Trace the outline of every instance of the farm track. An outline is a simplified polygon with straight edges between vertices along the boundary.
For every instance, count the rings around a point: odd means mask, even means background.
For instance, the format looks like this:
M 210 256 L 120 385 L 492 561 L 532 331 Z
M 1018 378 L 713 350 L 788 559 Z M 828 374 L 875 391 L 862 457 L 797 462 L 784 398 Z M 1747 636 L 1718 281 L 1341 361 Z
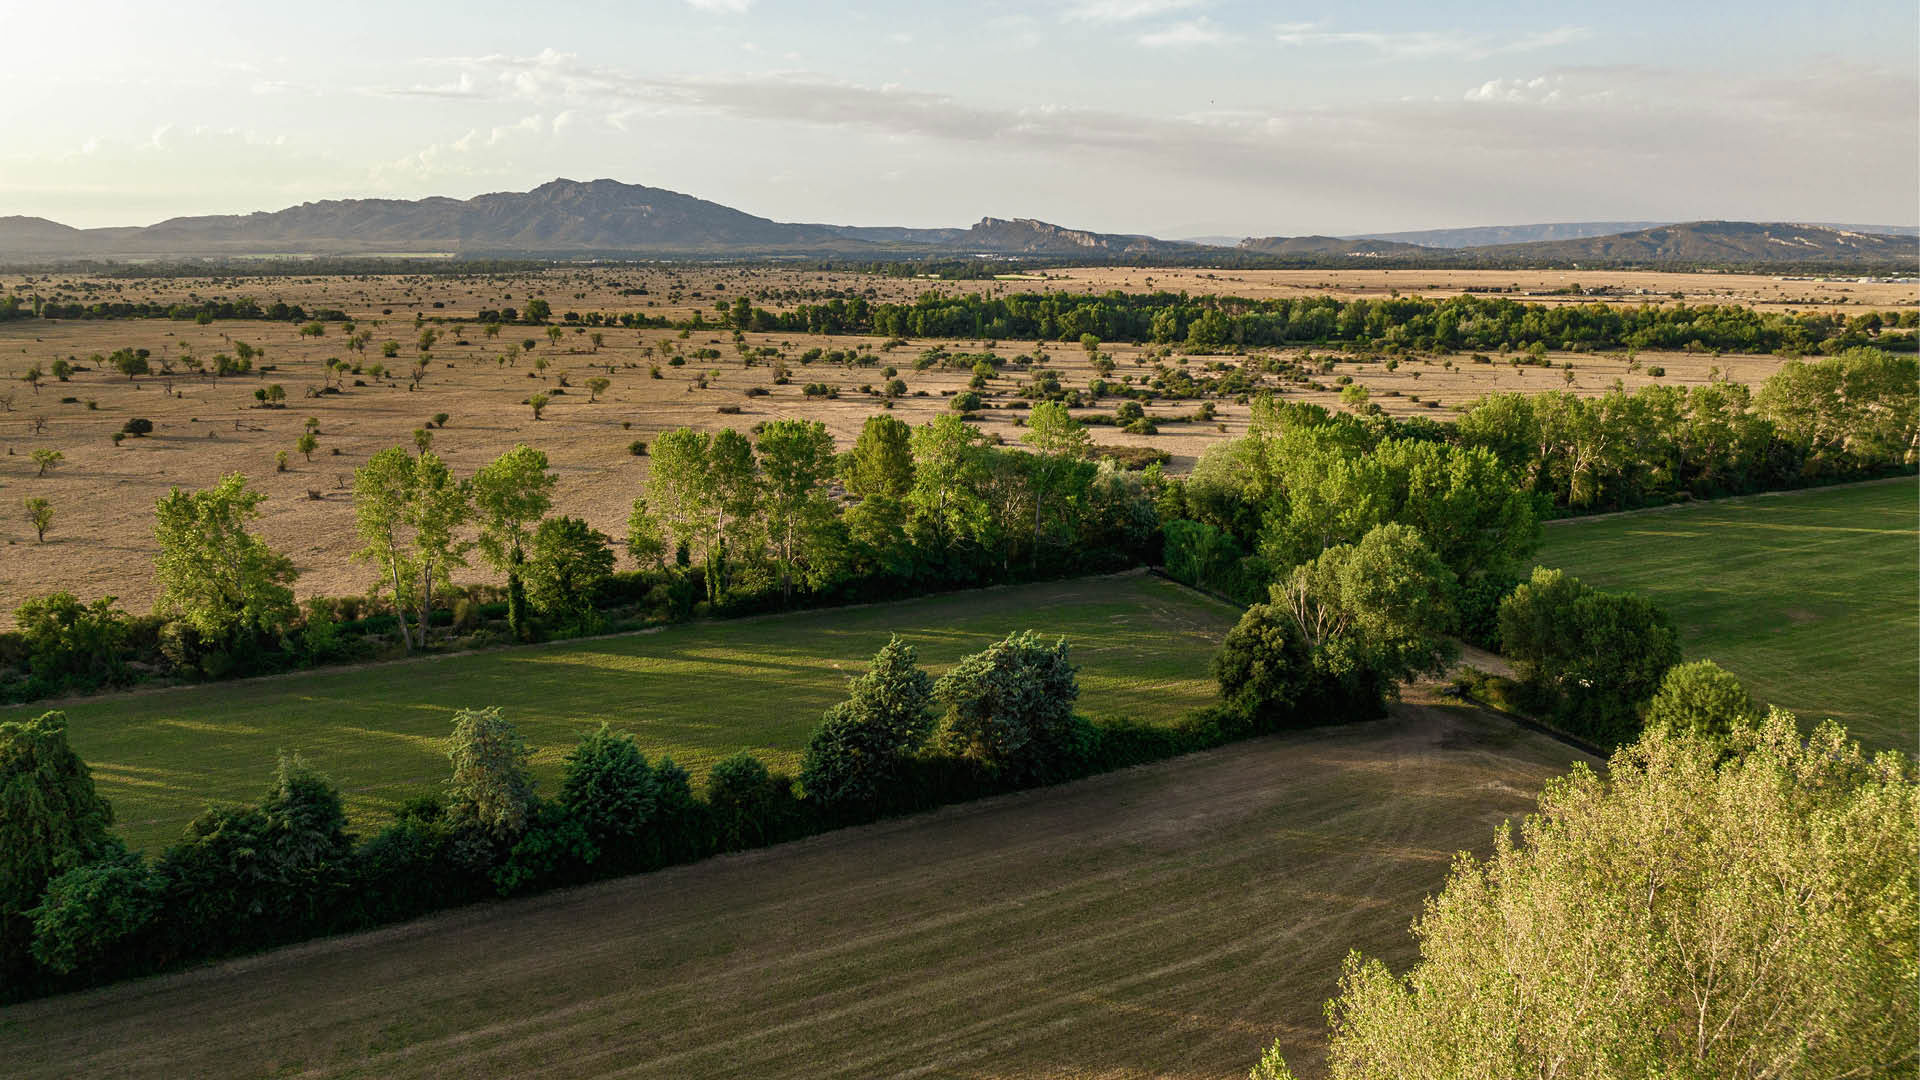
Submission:
M 1379 722 L 1265 738 L 1186 758 L 542 897 L 465 909 L 430 919 L 0 1011 L 0 1049 L 11 1075 L 698 1077 L 1240 1077 L 1265 1043 L 1282 1036 L 1303 1076 L 1318 1075 L 1323 1001 L 1333 994 L 1342 955 L 1355 946 L 1403 968 L 1413 953 L 1406 926 L 1441 883 L 1455 849 L 1487 850 L 1497 821 L 1526 813 L 1542 780 L 1565 769 L 1577 752 L 1473 709 L 1415 702 Z

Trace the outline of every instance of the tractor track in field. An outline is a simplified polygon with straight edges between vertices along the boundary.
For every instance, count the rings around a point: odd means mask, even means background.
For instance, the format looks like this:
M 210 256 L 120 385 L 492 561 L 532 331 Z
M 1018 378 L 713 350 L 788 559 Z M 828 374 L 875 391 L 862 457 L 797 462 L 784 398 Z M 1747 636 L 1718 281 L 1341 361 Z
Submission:
M 1454 850 L 1489 848 L 1494 824 L 1529 811 L 1539 784 L 1580 756 L 1568 748 L 1471 708 L 1414 701 L 1378 722 L 1262 738 L 1183 758 L 548 895 L 460 909 L 414 922 L 0 1010 L 0 1049 L 11 1076 L 718 1077 L 1238 1077 L 1276 1035 L 1303 1076 L 1318 1074 L 1323 1001 L 1334 992 L 1342 955 L 1354 946 L 1404 967 L 1412 952 L 1407 926 L 1443 881 Z

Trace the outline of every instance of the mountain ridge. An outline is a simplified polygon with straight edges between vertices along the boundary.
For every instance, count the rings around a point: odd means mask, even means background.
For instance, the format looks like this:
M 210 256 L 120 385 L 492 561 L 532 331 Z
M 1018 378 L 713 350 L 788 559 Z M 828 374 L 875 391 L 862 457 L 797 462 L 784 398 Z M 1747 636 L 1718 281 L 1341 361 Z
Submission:
M 1026 217 L 984 217 L 967 229 L 785 223 L 680 192 L 604 179 L 585 181 L 557 178 L 525 192 L 488 192 L 465 199 L 437 195 L 419 199 L 328 199 L 244 214 L 180 216 L 146 226 L 79 229 L 36 216 L 0 216 L 0 259 L 177 258 L 278 255 L 349 256 L 444 252 L 472 256 L 585 257 L 810 255 L 871 258 L 983 256 L 1151 260 L 1244 258 L 1294 260 L 1337 265 L 1364 260 L 1464 265 L 1492 260 L 1684 263 L 1732 260 L 1757 264 L 1910 263 L 1920 246 L 1914 238 L 1833 226 L 1740 222 L 1667 223 L 1607 235 L 1595 229 L 1637 222 L 1585 222 L 1357 236 L 1247 237 L 1232 247 L 1074 228 Z M 1481 244 L 1484 239 L 1551 234 L 1551 239 Z M 1414 243 L 1406 237 L 1453 240 L 1457 246 Z

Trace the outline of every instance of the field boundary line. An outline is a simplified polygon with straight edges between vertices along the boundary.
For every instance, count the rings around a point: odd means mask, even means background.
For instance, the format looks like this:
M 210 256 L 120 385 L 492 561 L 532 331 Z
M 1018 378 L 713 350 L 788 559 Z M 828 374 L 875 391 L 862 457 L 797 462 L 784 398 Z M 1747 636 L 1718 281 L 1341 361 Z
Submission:
M 1038 586 L 1150 576 L 1152 567 L 1139 566 L 1120 571 L 1024 582 L 1012 582 L 926 593 L 903 598 L 759 613 L 731 618 L 704 618 L 602 634 L 539 642 L 525 642 L 340 665 L 330 665 L 228 679 L 134 687 L 94 694 L 43 699 L 0 706 L 0 716 L 11 710 L 38 707 L 44 709 L 218 686 L 241 686 L 280 680 L 373 670 L 403 665 L 630 638 L 684 628 L 749 624 L 773 619 L 819 613 L 862 610 L 923 600 Z
M 1631 516 L 1680 511 L 1692 508 L 1717 506 L 1750 500 L 1802 496 L 1821 492 L 1884 485 L 1900 482 L 1914 483 L 1918 478 L 1915 473 L 1898 476 L 1745 494 L 1712 499 L 1689 500 L 1657 506 L 1548 519 L 1541 523 L 1545 526 L 1568 525 Z

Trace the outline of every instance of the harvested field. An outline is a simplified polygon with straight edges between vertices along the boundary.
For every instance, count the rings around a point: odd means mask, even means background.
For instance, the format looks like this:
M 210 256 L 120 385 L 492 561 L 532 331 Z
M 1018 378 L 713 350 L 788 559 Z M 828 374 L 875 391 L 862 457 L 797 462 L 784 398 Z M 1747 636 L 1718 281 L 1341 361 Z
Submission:
M 1558 522 L 1548 526 L 1537 563 L 1559 567 L 1597 587 L 1636 591 L 1658 602 L 1677 623 L 1686 659 L 1712 659 L 1740 677 L 1760 702 L 1778 704 L 1810 722 L 1833 716 L 1866 746 L 1914 751 L 1920 736 L 1920 585 L 1914 569 L 1920 562 L 1920 486 L 1912 477 L 1880 482 L 1723 500 L 1697 505 Z
M 528 739 L 544 792 L 554 791 L 561 762 L 580 737 L 604 721 L 632 733 L 650 758 L 669 753 L 701 782 L 710 764 L 743 749 L 791 775 L 823 709 L 845 697 L 845 678 L 864 672 L 869 658 L 896 631 L 919 650 L 921 663 L 934 674 L 1012 631 L 1030 628 L 1067 637 L 1080 670 L 1080 711 L 1095 717 L 1167 721 L 1216 699 L 1208 662 L 1239 611 L 1179 585 L 1140 573 L 1020 587 L 985 589 L 881 605 L 677 626 L 656 632 L 103 697 L 65 704 L 73 747 L 91 765 L 98 788 L 113 804 L 122 835 L 135 847 L 162 848 L 209 802 L 257 800 L 280 750 L 299 751 L 342 788 L 353 827 L 370 832 L 410 795 L 436 790 L 449 770 L 443 747 L 454 709 L 498 705 Z
M 1276 1035 L 1302 1077 L 1321 1076 L 1322 1003 L 1334 993 L 1341 956 L 1356 946 L 1403 969 L 1413 954 L 1407 928 L 1459 849 L 1489 850 L 1494 825 L 1531 809 L 1539 785 L 1579 756 L 1566 746 L 1471 709 L 1418 703 L 1399 705 L 1388 720 L 1261 739 L 1164 763 L 534 899 L 467 909 L 378 932 L 313 943 L 208 968 L 0 1010 L 0 1051 L 14 1076 L 576 1077 L 1166 1077 L 1238 1079 Z
M 173 486 L 200 488 L 237 469 L 268 495 L 259 529 L 301 570 L 298 595 L 355 595 L 374 587 L 376 574 L 348 558 L 355 549 L 349 488 L 353 471 L 379 449 L 404 444 L 438 412 L 450 419 L 431 433 L 434 449 L 462 476 L 521 441 L 546 450 L 560 479 L 555 509 L 619 537 L 648 465 L 629 448 L 677 426 L 745 429 L 776 418 L 821 419 L 843 448 L 886 402 L 876 394 L 895 367 L 909 392 L 892 403 L 893 415 L 918 425 L 947 410 L 949 396 L 967 385 L 970 367 L 914 369 L 924 348 L 945 344 L 953 353 L 992 353 L 1011 363 L 989 385 L 979 427 L 1007 443 L 1018 443 L 1025 413 L 1015 395 L 1032 370 L 1011 361 L 1038 353 L 1034 342 L 917 341 L 893 348 L 873 337 L 747 334 L 746 347 L 776 350 L 793 373 L 779 384 L 769 359 L 744 366 L 728 331 L 636 330 L 568 328 L 556 344 L 539 327 L 509 326 L 491 340 L 475 325 L 444 324 L 417 390 L 407 376 L 417 351 L 414 318 L 462 317 L 545 293 L 557 311 L 711 312 L 713 298 L 751 291 L 771 307 L 818 299 L 826 291 L 904 300 L 926 286 L 983 292 L 1035 282 L 934 282 L 756 269 L 610 268 L 491 278 L 387 277 L 89 280 L 99 291 L 68 289 L 66 295 L 89 301 L 239 297 L 343 308 L 374 336 L 364 355 L 349 350 L 337 322 L 316 339 L 285 322 L 126 320 L 0 322 L 0 478 L 13 502 L 0 518 L 0 627 L 23 597 L 64 588 L 86 599 L 112 594 L 134 613 L 151 607 L 152 505 Z M 1394 370 L 1320 349 L 1333 368 L 1308 384 L 1264 384 L 1288 399 L 1339 408 L 1339 378 L 1357 381 L 1391 415 L 1449 417 L 1455 407 L 1495 390 L 1603 392 L 1615 383 L 1697 385 L 1716 374 L 1756 384 L 1779 368 L 1779 357 L 1642 352 L 1633 371 L 1623 353 L 1550 355 L 1554 368 L 1511 366 L 1505 357 L 1409 357 Z M 1160 434 L 1131 436 L 1110 425 L 1091 428 L 1096 443 L 1150 447 L 1170 454 L 1169 471 L 1187 472 L 1207 449 L 1244 433 L 1251 410 L 1235 396 L 1213 399 L 1214 419 L 1194 420 L 1200 399 L 1164 399 L 1147 406 Z M 265 350 L 258 373 L 224 378 L 192 374 L 181 358 L 234 352 L 239 341 Z M 1068 387 L 1085 387 L 1097 374 L 1078 344 L 1048 343 L 1046 365 Z M 150 349 L 156 374 L 129 379 L 88 359 L 123 347 Z M 1158 360 L 1142 346 L 1109 345 L 1118 378 L 1149 379 Z M 19 501 L 30 495 L 50 499 L 55 517 L 44 544 L 37 543 Z M 89 369 L 31 388 L 17 378 L 35 363 L 48 372 L 57 359 Z M 1194 373 L 1239 365 L 1240 357 L 1176 354 L 1170 362 Z M 867 366 L 801 360 L 810 351 L 864 348 Z M 361 363 L 367 373 L 330 386 L 324 364 L 333 357 Z M 318 423 L 318 447 L 310 458 L 295 447 L 310 417 Z M 285 407 L 264 409 L 253 395 L 273 384 L 285 389 Z M 110 440 L 135 417 L 154 423 L 150 436 Z M 28 455 L 57 450 L 65 460 L 43 477 Z M 540 420 L 525 402 L 537 391 L 553 395 Z M 490 581 L 483 567 L 456 572 L 457 581 Z M 806 395 L 809 382 L 833 387 L 838 398 Z M 597 395 L 585 383 L 596 376 L 611 383 Z M 385 341 L 400 345 L 395 359 L 380 356 Z M 376 363 L 394 369 L 386 379 L 369 373 Z M 1193 282 L 1224 290 L 1234 280 Z
M 1911 283 L 1858 280 L 1833 274 L 1815 278 L 1778 275 L 1598 269 L 1566 270 L 1459 269 L 1337 270 L 1262 270 L 1173 268 L 1092 267 L 1048 272 L 1046 287 L 1064 291 L 1188 291 L 1195 294 L 1215 293 L 1261 299 L 1327 294 L 1345 298 L 1381 299 L 1396 295 L 1436 298 L 1472 293 L 1542 304 L 1583 303 L 1637 304 L 1683 301 L 1689 304 L 1738 304 L 1771 311 L 1831 309 L 1895 310 L 1920 305 L 1920 297 Z

